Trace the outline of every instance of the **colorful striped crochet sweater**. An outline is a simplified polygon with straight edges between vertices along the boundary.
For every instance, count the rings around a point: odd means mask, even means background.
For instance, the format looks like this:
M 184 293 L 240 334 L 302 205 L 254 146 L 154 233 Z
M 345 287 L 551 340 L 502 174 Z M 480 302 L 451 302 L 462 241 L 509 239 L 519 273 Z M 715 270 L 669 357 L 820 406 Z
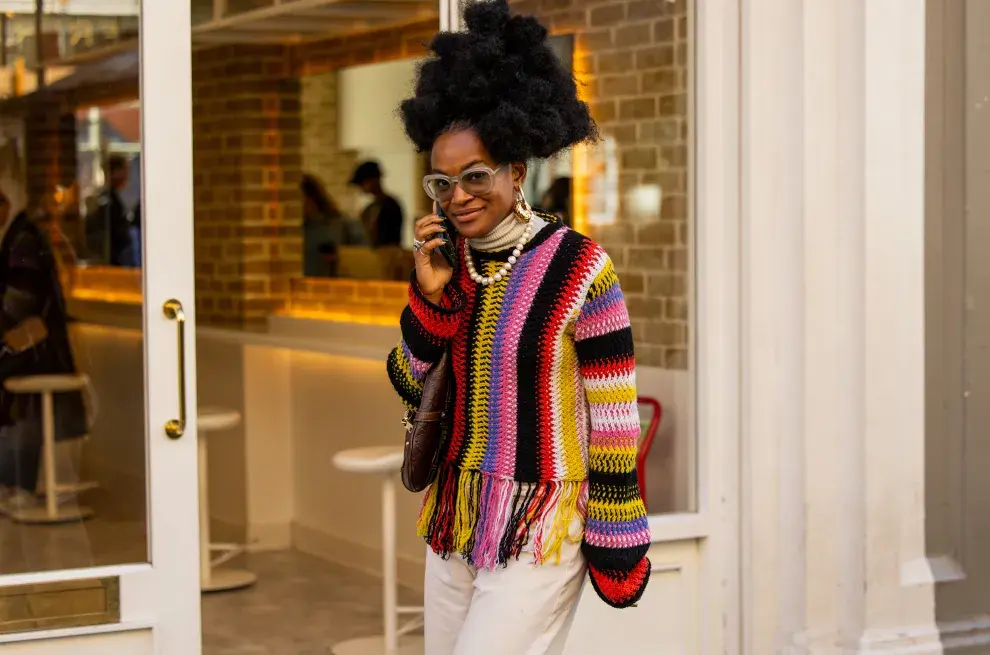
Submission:
M 612 263 L 601 247 L 547 215 L 548 224 L 528 242 L 507 280 L 486 287 L 473 283 L 462 264 L 445 292 L 442 306 L 433 305 L 420 292 L 413 275 L 408 304 L 401 317 L 402 342 L 389 354 L 388 371 L 393 385 L 410 410 L 419 406 L 424 375 L 448 346 L 452 349 L 455 392 L 453 422 L 438 477 L 426 494 L 417 529 L 436 553 L 446 557 L 457 552 L 476 567 L 492 569 L 530 549 L 536 563 L 558 560 L 565 539 L 575 543 L 583 537 L 570 531 L 575 519 L 585 518 L 582 547 L 596 592 L 611 606 L 628 607 L 640 598 L 648 580 L 650 533 L 634 467 L 639 429 L 632 334 L 628 314 Z M 493 275 L 511 252 L 471 252 L 479 273 Z

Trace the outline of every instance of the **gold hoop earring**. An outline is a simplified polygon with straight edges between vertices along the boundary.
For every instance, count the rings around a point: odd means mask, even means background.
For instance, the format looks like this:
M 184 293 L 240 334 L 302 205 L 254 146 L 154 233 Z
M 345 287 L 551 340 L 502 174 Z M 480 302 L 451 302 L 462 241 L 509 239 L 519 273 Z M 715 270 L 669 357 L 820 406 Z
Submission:
M 532 210 L 525 197 L 525 195 L 521 188 L 517 188 L 515 195 L 514 213 L 516 220 L 522 223 L 527 223 L 532 220 L 533 214 Z

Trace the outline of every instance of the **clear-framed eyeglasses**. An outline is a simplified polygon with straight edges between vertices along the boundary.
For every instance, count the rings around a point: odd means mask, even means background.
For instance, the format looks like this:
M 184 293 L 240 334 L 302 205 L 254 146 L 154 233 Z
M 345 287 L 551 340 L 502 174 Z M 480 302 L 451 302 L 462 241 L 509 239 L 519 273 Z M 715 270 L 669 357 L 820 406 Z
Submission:
M 423 179 L 423 187 L 428 196 L 433 200 L 439 202 L 448 202 L 453 196 L 455 187 L 459 185 L 468 194 L 474 196 L 484 195 L 490 192 L 494 186 L 495 176 L 502 168 L 492 169 L 487 166 L 476 166 L 462 172 L 459 176 L 448 176 L 441 174 L 428 174 Z

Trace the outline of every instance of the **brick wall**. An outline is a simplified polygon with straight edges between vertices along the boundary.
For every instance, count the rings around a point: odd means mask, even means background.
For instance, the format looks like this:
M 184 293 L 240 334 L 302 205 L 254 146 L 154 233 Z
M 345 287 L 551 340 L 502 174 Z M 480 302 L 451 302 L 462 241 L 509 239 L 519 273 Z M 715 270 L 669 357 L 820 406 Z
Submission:
M 615 263 L 628 300 L 639 363 L 673 369 L 688 369 L 690 303 L 688 196 L 689 85 L 687 0 L 610 0 L 520 0 L 513 5 L 517 11 L 536 14 L 556 33 L 575 33 L 575 71 L 603 135 L 615 141 L 619 170 L 619 208 L 614 225 L 589 227 L 589 234 L 605 247 Z M 634 211 L 628 201 L 631 190 L 660 187 L 663 202 L 657 211 Z M 589 202 L 594 202 L 593 191 L 585 189 Z
M 24 146 L 26 155 L 25 176 L 28 205 L 33 208 L 43 206 L 58 186 L 69 187 L 76 181 L 76 127 L 74 114 L 63 111 L 60 103 L 40 102 L 26 112 L 24 120 L 25 139 Z
M 193 107 L 196 284 L 198 317 L 202 324 L 260 327 L 268 315 L 281 308 L 289 294 L 289 280 L 302 274 L 301 200 L 298 186 L 302 165 L 299 79 L 290 74 L 291 60 L 289 49 L 279 46 L 226 46 L 193 53 Z
M 295 72 L 300 75 L 312 75 L 347 67 L 426 55 L 426 46 L 438 29 L 437 18 L 432 18 L 398 27 L 304 44 L 296 47 L 293 54 Z
M 291 295 L 286 307 L 286 312 L 299 317 L 317 317 L 374 324 L 395 325 L 408 300 L 408 282 L 394 282 L 359 280 L 311 278 L 296 278 L 291 284 Z

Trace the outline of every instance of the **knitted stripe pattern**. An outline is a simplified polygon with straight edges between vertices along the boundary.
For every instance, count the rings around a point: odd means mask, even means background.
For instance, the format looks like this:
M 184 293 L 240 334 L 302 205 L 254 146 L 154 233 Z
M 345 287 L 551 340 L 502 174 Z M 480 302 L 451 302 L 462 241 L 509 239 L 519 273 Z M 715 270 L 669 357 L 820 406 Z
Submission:
M 629 607 L 640 598 L 648 580 L 650 534 L 635 469 L 639 424 L 632 330 L 614 265 L 599 245 L 560 224 L 553 216 L 540 214 L 549 224 L 531 239 L 506 280 L 484 288 L 470 280 L 463 264 L 463 243 L 459 254 L 462 262 L 438 306 L 427 301 L 412 278 L 408 305 L 401 317 L 402 342 L 389 354 L 387 369 L 394 387 L 410 410 L 419 407 L 424 375 L 447 348 L 451 348 L 454 378 L 453 424 L 444 447 L 438 478 L 425 494 L 417 531 L 440 556 L 460 555 L 477 568 L 494 569 L 530 550 L 535 564 L 557 563 L 564 542 L 581 542 L 592 583 L 601 598 L 614 607 Z M 471 252 L 479 273 L 489 275 L 500 269 L 510 252 Z M 575 535 L 570 528 L 575 518 L 584 518 L 584 532 Z

